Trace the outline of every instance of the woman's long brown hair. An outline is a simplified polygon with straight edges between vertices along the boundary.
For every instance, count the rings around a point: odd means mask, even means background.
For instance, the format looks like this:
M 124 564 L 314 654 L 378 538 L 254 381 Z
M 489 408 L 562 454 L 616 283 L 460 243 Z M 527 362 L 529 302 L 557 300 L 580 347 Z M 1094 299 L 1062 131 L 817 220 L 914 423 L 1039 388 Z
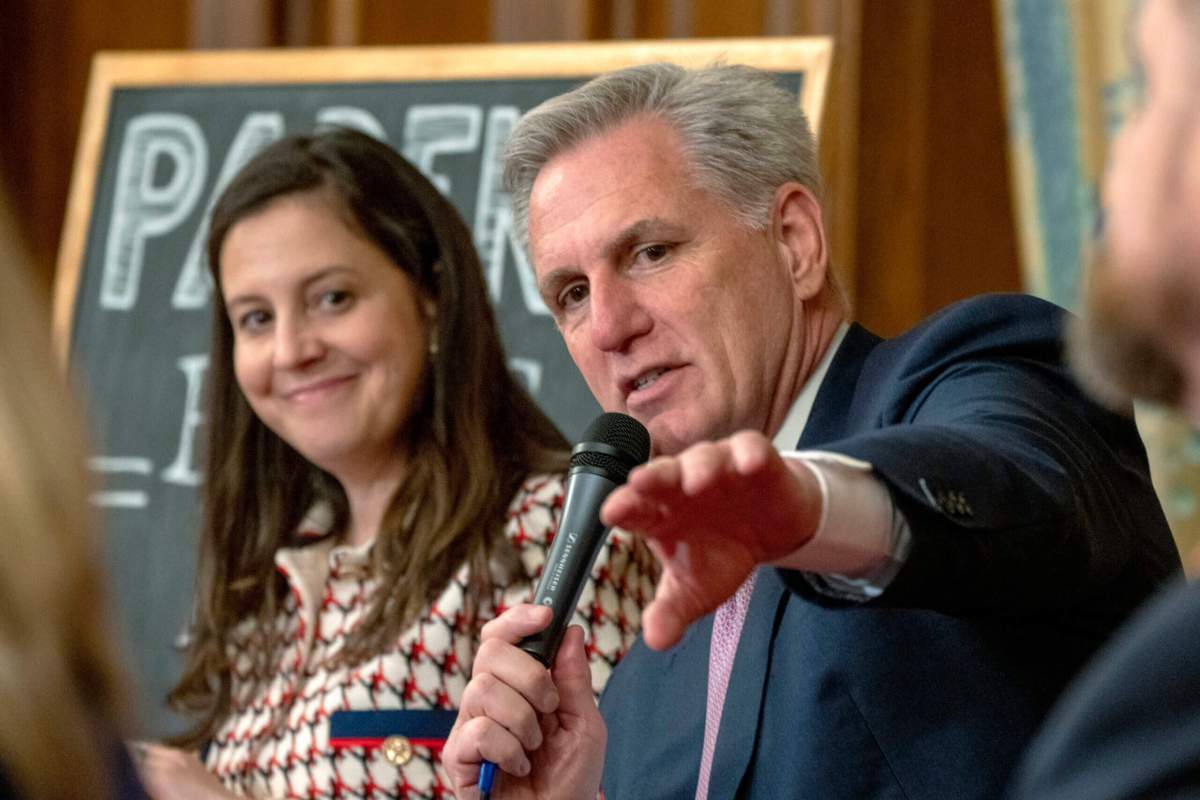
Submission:
M 410 470 L 390 505 L 372 549 L 372 564 L 381 587 L 361 625 L 349 636 L 343 656 L 350 664 L 385 650 L 440 593 L 461 564 L 470 565 L 466 616 L 474 626 L 480 599 L 492 590 L 488 562 L 500 563 L 511 578 L 521 576 L 515 553 L 502 536 L 504 517 L 512 496 L 529 472 L 564 470 L 568 443 L 509 371 L 470 233 L 457 212 L 419 172 L 385 144 L 358 132 L 339 130 L 319 135 L 284 139 L 261 152 L 234 178 L 214 208 L 206 247 L 215 287 L 209 378 L 207 452 L 193 638 L 182 678 L 168 697 L 173 708 L 194 715 L 195 725 L 175 741 L 191 747 L 209 738 L 230 710 L 230 635 L 239 622 L 254 619 L 260 645 L 254 648 L 256 674 L 268 675 L 281 646 L 272 633 L 287 589 L 273 562 L 277 548 L 290 543 L 302 515 L 317 500 L 329 501 L 335 510 L 335 531 L 346 524 L 350 510 L 337 481 L 304 459 L 256 418 L 236 383 L 232 365 L 233 333 L 221 293 L 221 248 L 232 226 L 283 196 L 312 191 L 326 192 L 354 229 L 386 253 L 434 307 L 436 353 L 430 357 L 419 402 L 397 446 L 408 452 Z

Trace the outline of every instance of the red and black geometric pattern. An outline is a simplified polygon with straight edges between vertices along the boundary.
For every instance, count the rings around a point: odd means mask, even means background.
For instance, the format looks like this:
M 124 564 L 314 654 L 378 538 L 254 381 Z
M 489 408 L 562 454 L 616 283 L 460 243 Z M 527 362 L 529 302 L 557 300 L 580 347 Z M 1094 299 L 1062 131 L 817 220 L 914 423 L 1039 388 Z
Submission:
M 307 547 L 280 549 L 275 559 L 292 590 L 277 624 L 285 641 L 274 677 L 265 683 L 253 680 L 248 652 L 261 632 L 243 628 L 230 654 L 234 667 L 230 716 L 219 728 L 207 754 L 207 764 L 229 788 L 245 796 L 263 798 L 452 798 L 452 786 L 440 763 L 440 749 L 417 746 L 409 763 L 398 768 L 385 759 L 379 747 L 357 746 L 334 748 L 329 739 L 329 716 L 337 710 L 456 709 L 470 675 L 476 642 L 463 617 L 466 566 L 454 577 L 437 601 L 386 651 L 351 668 L 335 664 L 346 637 L 359 624 L 378 585 L 369 570 L 369 548 L 321 542 Z M 655 566 L 627 533 L 616 531 L 609 538 L 583 591 L 574 622 L 585 627 L 594 690 L 599 694 L 617 662 L 637 638 L 641 609 L 653 598 Z M 531 580 L 530 584 L 498 590 L 480 609 L 484 621 L 512 605 L 529 600 L 561 513 L 564 485 L 561 476 L 539 475 L 528 478 L 510 505 L 506 529 Z M 302 533 L 323 534 L 328 524 L 316 508 L 302 526 Z

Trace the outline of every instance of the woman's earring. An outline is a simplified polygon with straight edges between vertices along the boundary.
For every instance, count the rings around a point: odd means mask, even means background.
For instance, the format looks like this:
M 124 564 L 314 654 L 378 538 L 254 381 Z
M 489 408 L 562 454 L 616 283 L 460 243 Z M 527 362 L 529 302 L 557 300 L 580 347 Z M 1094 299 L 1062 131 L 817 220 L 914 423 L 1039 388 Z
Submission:
M 437 313 L 437 307 L 435 301 L 429 298 L 425 298 L 423 302 L 423 311 L 425 318 L 429 323 L 428 350 L 430 356 L 436 356 L 439 350 L 438 339 L 438 331 L 436 321 Z

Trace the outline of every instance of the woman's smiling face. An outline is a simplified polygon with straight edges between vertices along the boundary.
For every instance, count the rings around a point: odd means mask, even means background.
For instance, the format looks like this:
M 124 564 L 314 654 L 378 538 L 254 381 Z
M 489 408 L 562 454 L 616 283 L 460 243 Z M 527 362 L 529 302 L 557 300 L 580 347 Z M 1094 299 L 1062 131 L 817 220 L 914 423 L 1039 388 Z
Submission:
M 220 277 L 227 313 L 234 331 L 234 372 L 244 396 L 262 422 L 311 462 L 334 475 L 376 469 L 402 456 L 397 443 L 417 404 L 426 362 L 428 327 L 418 292 L 409 277 L 377 246 L 352 227 L 327 189 L 280 197 L 232 226 L 221 248 Z

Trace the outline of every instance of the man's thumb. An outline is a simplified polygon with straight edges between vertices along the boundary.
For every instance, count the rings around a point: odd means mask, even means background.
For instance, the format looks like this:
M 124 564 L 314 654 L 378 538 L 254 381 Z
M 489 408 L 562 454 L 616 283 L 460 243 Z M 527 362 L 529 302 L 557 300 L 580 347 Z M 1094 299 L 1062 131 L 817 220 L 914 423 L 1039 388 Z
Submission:
M 552 671 L 552 675 L 559 692 L 560 702 L 560 711 L 570 714 L 597 714 L 591 679 L 591 672 L 585 646 L 583 629 L 575 624 L 568 628 L 558 651 Z

